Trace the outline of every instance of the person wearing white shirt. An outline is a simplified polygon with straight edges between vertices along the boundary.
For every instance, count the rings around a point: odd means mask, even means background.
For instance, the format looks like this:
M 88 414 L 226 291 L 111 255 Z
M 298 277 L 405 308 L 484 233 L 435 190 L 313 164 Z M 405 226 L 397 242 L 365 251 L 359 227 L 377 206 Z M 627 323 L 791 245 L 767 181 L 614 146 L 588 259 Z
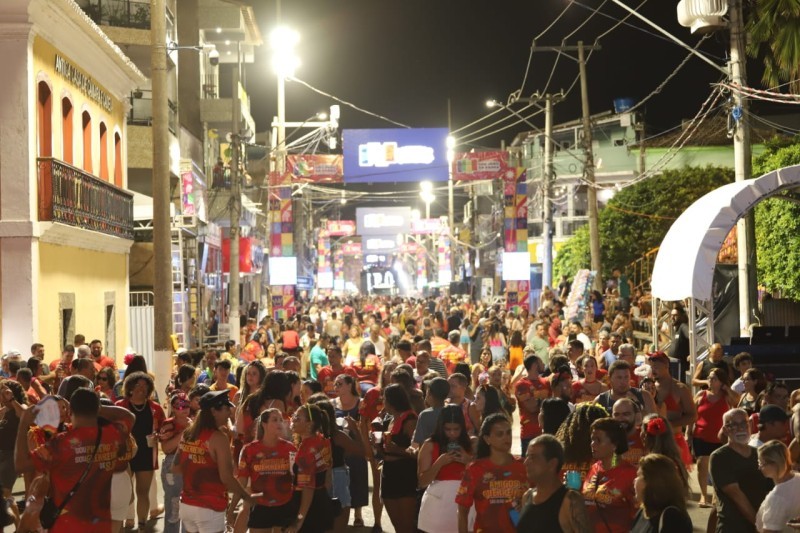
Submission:
M 761 533 L 786 532 L 795 530 L 786 524 L 800 516 L 800 476 L 792 470 L 791 460 L 788 448 L 781 442 L 777 440 L 771 440 L 758 449 L 758 465 L 762 474 L 774 482 L 774 487 L 765 497 L 756 514 L 756 529 Z
M 741 352 L 735 356 L 733 361 L 734 367 L 739 374 L 739 377 L 735 380 L 730 388 L 740 395 L 744 393 L 744 384 L 742 377 L 746 371 L 753 367 L 753 362 L 752 355 L 746 352 Z

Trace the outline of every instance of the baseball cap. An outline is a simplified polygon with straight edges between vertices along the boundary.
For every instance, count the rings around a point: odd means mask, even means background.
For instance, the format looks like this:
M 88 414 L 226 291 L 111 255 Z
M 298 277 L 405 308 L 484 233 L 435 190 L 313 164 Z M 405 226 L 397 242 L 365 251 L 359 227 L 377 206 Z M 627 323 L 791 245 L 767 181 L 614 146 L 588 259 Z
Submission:
M 425 382 L 427 388 L 433 396 L 438 399 L 443 400 L 447 398 L 449 394 L 450 390 L 450 386 L 447 380 L 441 377 L 436 377 L 436 378 L 429 380 Z
M 227 389 L 222 391 L 211 391 L 203 395 L 200 400 L 200 409 L 218 408 L 226 406 L 235 407 L 229 398 L 229 393 Z
M 649 362 L 661 361 L 669 365 L 670 361 L 669 356 L 665 353 L 661 351 L 657 351 L 646 355 Z
M 785 422 L 789 420 L 789 415 L 779 406 L 770 404 L 763 406 L 759 413 L 759 423 L 762 424 L 772 422 Z

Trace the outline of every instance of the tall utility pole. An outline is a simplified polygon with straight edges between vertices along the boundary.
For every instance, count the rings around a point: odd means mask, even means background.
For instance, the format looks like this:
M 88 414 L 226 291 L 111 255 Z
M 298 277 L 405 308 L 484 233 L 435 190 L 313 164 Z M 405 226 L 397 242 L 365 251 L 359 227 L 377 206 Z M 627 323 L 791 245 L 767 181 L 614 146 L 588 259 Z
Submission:
M 153 208 L 154 302 L 154 351 L 153 372 L 160 378 L 156 384 L 161 390 L 171 372 L 172 361 L 171 357 L 172 351 L 171 335 L 173 327 L 172 322 L 172 277 L 170 199 L 170 176 L 168 114 L 167 62 L 166 35 L 166 9 L 164 0 L 151 0 L 151 55 L 153 114 L 152 132 L 153 140 L 153 159 L 152 182 Z
M 749 336 L 750 314 L 752 306 L 756 301 L 756 286 L 755 273 L 756 269 L 754 221 L 752 210 L 747 216 L 741 218 L 737 223 L 737 251 L 739 306 L 739 324 L 742 335 Z M 743 87 L 747 85 L 746 75 L 745 36 L 742 9 L 742 0 L 730 0 L 729 6 L 730 26 L 730 80 L 736 86 Z M 734 106 L 739 108 L 742 119 L 736 122 L 733 139 L 734 145 L 735 181 L 742 181 L 751 178 L 751 161 L 750 128 L 746 119 L 748 104 L 740 91 L 734 90 L 732 94 Z
M 588 191 L 587 192 L 590 246 L 591 258 L 591 270 L 595 271 L 594 288 L 602 291 L 602 272 L 597 203 L 597 191 L 595 185 L 595 180 L 592 144 L 592 133 L 588 94 L 588 83 L 586 73 L 586 65 L 585 50 L 593 51 L 602 49 L 600 45 L 585 46 L 580 40 L 576 46 L 533 46 L 532 51 L 537 52 L 544 51 L 557 53 L 567 58 L 575 60 L 579 66 L 581 91 L 583 127 L 584 171 Z M 565 52 L 578 52 L 577 59 Z
M 241 65 L 239 51 L 240 43 L 237 43 L 237 68 L 233 71 L 232 104 L 231 151 L 230 226 L 229 236 L 230 240 L 229 253 L 229 278 L 228 289 L 229 313 L 228 318 L 230 333 L 230 339 L 238 340 L 240 309 L 240 267 L 239 257 L 241 205 L 241 182 L 239 171 L 241 108 L 239 97 L 239 78 Z
M 455 279 L 455 271 L 456 255 L 453 250 L 453 246 L 455 237 L 454 198 L 454 184 L 453 179 L 452 166 L 454 155 L 453 151 L 455 147 L 450 135 L 448 139 L 448 222 L 452 235 L 450 245 L 450 261 L 451 281 Z M 448 124 L 448 132 L 452 131 L 451 102 L 450 97 L 447 100 Z
M 562 101 L 564 97 L 563 92 L 554 94 L 536 95 L 526 101 L 534 103 L 540 100 L 545 100 L 544 162 L 541 192 L 542 190 L 543 246 L 543 271 L 542 282 L 543 286 L 553 287 L 553 243 L 552 239 L 553 225 L 552 187 L 555 178 L 553 164 L 553 139 L 552 135 L 553 119 L 553 105 Z
M 597 191 L 595 185 L 595 170 L 593 158 L 592 139 L 592 128 L 590 114 L 588 92 L 588 84 L 586 72 L 586 64 L 583 41 L 579 41 L 577 47 L 580 78 L 583 125 L 584 167 L 585 177 L 588 185 L 587 190 L 591 265 L 591 269 L 595 272 L 594 289 L 602 291 L 602 271 L 597 202 Z M 591 47 L 595 49 L 600 47 Z

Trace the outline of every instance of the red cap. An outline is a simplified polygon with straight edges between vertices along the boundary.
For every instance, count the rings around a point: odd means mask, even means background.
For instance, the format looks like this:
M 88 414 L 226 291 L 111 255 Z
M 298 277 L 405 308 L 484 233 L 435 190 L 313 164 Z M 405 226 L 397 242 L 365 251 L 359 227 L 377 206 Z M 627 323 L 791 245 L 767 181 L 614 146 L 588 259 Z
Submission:
M 670 360 L 670 359 L 667 355 L 667 354 L 661 351 L 657 351 L 647 355 L 648 360 L 651 361 L 661 360 L 669 364 Z

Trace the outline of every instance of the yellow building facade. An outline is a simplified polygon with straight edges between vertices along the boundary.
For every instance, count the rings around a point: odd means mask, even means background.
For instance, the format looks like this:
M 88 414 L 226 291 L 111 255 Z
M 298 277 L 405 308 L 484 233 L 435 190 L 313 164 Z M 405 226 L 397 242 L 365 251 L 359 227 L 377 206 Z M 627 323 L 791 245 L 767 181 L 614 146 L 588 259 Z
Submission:
M 133 241 L 133 199 L 127 190 L 126 123 L 130 94 L 145 78 L 130 61 L 80 9 L 72 0 L 18 0 L 0 5 L 0 71 L 5 73 L 6 96 L 0 100 L 0 312 L 2 316 L 0 343 L 4 352 L 14 348 L 26 355 L 32 342 L 45 344 L 47 362 L 57 357 L 65 344 L 71 344 L 75 333 L 102 340 L 109 355 L 121 359 L 128 341 L 128 254 Z

